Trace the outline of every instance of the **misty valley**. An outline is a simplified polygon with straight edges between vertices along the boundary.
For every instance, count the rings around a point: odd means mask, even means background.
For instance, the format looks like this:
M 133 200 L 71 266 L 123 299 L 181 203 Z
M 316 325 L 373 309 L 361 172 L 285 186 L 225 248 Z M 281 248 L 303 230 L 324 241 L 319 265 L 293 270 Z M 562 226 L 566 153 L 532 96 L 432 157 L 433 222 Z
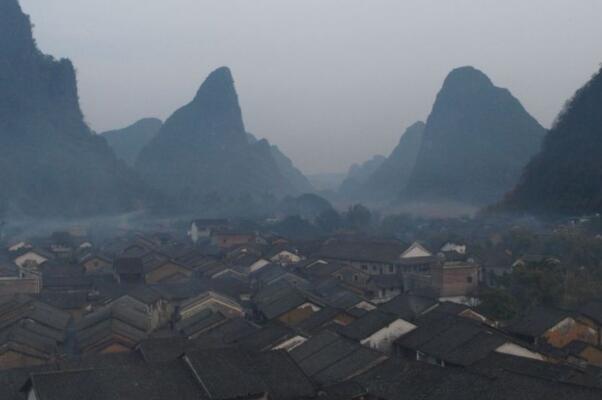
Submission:
M 592 64 L 590 79 L 574 91 L 549 128 L 539 122 L 509 89 L 497 85 L 484 69 L 459 64 L 436 81 L 432 106 L 420 120 L 399 117 L 398 141 L 385 154 L 369 154 L 344 172 L 329 170 L 307 174 L 288 144 L 245 124 L 245 116 L 257 111 L 257 105 L 239 99 L 236 67 L 217 66 L 188 84 L 190 91 L 162 119 L 150 114 L 122 128 L 93 131 L 84 112 L 90 100 L 80 102 L 81 71 L 68 59 L 45 54 L 34 37 L 34 23 L 17 0 L 0 0 L 0 400 L 199 400 L 601 399 L 602 387 L 602 67 Z M 327 152 L 333 160 L 352 153 L 334 139 Z M 67 37 L 88 38 L 66 27 L 55 28 Z M 380 133 L 372 128 L 363 140 L 367 143 Z M 310 134 L 301 141 L 317 148 Z M 352 121 L 369 117 L 353 114 Z

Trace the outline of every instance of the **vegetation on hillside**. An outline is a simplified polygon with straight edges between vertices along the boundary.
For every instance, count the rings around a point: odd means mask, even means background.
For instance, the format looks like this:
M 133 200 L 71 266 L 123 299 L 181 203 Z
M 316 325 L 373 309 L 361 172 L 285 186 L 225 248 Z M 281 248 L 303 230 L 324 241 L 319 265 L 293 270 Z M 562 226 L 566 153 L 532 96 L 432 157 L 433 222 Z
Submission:
M 600 69 L 585 86 L 581 88 L 567 104 L 545 139 L 541 151 L 527 166 L 516 188 L 508 195 L 501 208 L 505 210 L 543 214 L 571 214 L 580 215 L 602 211 L 602 130 L 602 69 Z

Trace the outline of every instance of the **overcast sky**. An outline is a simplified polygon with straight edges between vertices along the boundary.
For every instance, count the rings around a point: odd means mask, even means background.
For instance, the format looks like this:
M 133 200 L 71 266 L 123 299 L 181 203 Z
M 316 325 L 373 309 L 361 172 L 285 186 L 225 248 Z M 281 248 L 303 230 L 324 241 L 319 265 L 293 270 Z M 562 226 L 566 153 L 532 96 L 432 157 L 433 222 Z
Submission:
M 544 126 L 549 126 L 566 100 L 598 69 L 602 58 L 602 0 L 213 0 L 21 0 L 24 11 L 32 16 L 37 40 L 44 53 L 71 58 L 77 69 L 82 108 L 90 126 L 98 131 L 122 127 L 144 117 L 167 118 L 174 110 L 190 101 L 209 71 L 227 64 L 234 74 L 247 130 L 280 146 L 305 173 L 339 172 L 378 153 L 387 155 L 397 143 L 405 127 L 427 117 L 445 75 L 454 67 L 470 64 L 486 72 L 497 86 L 507 87 Z

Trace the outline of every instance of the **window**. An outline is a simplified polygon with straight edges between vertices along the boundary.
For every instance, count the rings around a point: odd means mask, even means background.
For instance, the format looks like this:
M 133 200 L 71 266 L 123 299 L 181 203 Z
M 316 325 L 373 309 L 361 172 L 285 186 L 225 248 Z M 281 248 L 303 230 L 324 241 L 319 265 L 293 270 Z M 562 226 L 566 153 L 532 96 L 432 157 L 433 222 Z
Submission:
M 364 264 L 361 266 L 362 270 L 366 271 L 368 268 L 368 266 Z
M 467 278 L 467 282 L 470 283 L 474 282 L 473 281 L 473 280 L 472 276 L 468 276 Z
M 354 282 L 358 282 L 359 279 L 357 274 L 354 274 L 353 276 L 353 280 Z
M 394 266 L 390 265 L 389 267 L 389 271 L 390 273 L 394 273 Z

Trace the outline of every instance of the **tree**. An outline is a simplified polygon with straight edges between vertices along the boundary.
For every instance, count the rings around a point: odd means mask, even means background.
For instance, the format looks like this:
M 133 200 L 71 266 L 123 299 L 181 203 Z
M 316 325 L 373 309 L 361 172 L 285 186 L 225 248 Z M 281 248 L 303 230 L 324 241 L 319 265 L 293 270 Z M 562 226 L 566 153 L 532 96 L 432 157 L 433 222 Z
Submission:
M 289 216 L 274 226 L 274 231 L 279 234 L 296 240 L 311 239 L 319 236 L 317 228 L 306 220 L 298 216 Z
M 404 214 L 398 214 L 396 215 L 390 215 L 385 217 L 380 224 L 382 232 L 387 235 L 397 235 L 405 232 L 411 227 L 416 226 L 411 216 Z
M 529 263 L 515 267 L 511 279 L 512 290 L 521 306 L 526 307 L 539 304 L 554 306 L 560 305 L 563 301 L 565 293 L 565 287 L 567 275 L 566 269 L 560 264 L 549 260 L 545 260 L 537 263 Z
M 346 215 L 347 224 L 351 227 L 357 229 L 365 229 L 369 227 L 372 219 L 372 214 L 368 208 L 360 204 L 356 204 L 350 207 Z
M 478 311 L 481 312 L 487 316 L 499 320 L 510 320 L 516 315 L 519 309 L 516 300 L 507 292 L 501 289 L 486 288 L 482 291 L 479 297 L 481 303 L 478 307 Z
M 504 241 L 507 245 L 511 252 L 516 255 L 522 255 L 527 253 L 538 252 L 539 249 L 537 249 L 539 243 L 537 235 L 527 229 L 523 228 L 516 228 L 512 229 L 504 235 Z
M 341 228 L 343 224 L 342 218 L 336 210 L 331 208 L 323 211 L 318 214 L 315 221 L 316 225 L 326 232 L 333 232 Z

